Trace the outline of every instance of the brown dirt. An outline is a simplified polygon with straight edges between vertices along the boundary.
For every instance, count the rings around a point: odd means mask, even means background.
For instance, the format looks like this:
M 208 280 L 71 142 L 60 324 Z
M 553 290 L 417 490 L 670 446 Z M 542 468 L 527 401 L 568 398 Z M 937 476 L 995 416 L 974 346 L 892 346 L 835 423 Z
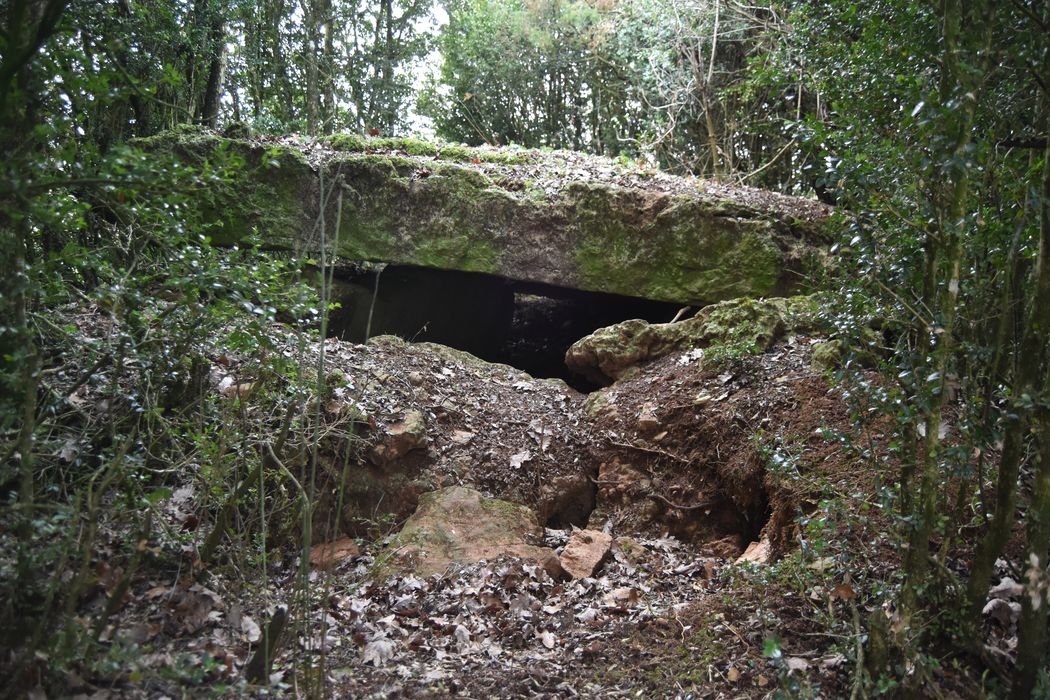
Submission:
M 331 696 L 344 697 L 667 697 L 764 697 L 781 686 L 800 682 L 824 696 L 848 695 L 849 651 L 838 643 L 853 631 L 850 602 L 832 593 L 843 584 L 862 594 L 870 572 L 893 564 L 883 516 L 874 511 L 866 525 L 854 527 L 843 514 L 871 497 L 878 471 L 823 432 L 854 434 L 844 395 L 809 366 L 813 340 L 795 336 L 766 353 L 710 365 L 693 353 L 677 353 L 646 364 L 596 395 L 584 396 L 555 380 L 536 380 L 508 366 L 488 364 L 444 347 L 380 340 L 366 346 L 331 340 L 325 346 L 331 393 L 322 403 L 328 427 L 317 530 L 332 541 L 348 533 L 358 536 L 362 550 L 330 571 L 313 571 L 303 604 L 294 541 L 285 560 L 270 563 L 266 588 L 246 587 L 222 568 L 196 580 L 185 571 L 169 580 L 144 575 L 136 579 L 108 639 L 144 644 L 146 650 L 115 675 L 84 678 L 83 688 L 108 687 L 115 696 L 150 696 L 179 691 L 167 669 L 182 664 L 208 685 L 224 682 L 246 693 L 241 672 L 274 605 L 297 601 L 294 634 L 278 650 L 274 691 L 289 693 L 311 676 Z M 611 557 L 590 580 L 554 580 L 537 564 L 516 560 L 483 562 L 425 578 L 407 574 L 376 581 L 369 573 L 384 553 L 380 515 L 402 519 L 412 512 L 422 492 L 459 483 L 535 509 L 547 526 L 545 545 L 559 551 L 573 525 L 607 529 L 618 540 Z M 389 462 L 363 458 L 412 412 L 422 414 L 425 430 L 420 446 Z M 778 554 L 798 558 L 792 569 L 732 565 L 749 542 L 765 536 Z M 337 514 L 334 494 L 344 464 L 349 464 L 349 505 Z M 820 546 L 797 518 L 811 515 L 825 523 Z M 237 374 L 237 361 L 225 358 L 213 376 Z M 844 499 L 843 511 L 817 504 L 829 495 Z M 778 639 L 779 657 L 762 655 L 768 639 Z M 170 528 L 179 531 L 178 508 L 172 508 Z M 325 674 L 309 675 L 323 661 Z

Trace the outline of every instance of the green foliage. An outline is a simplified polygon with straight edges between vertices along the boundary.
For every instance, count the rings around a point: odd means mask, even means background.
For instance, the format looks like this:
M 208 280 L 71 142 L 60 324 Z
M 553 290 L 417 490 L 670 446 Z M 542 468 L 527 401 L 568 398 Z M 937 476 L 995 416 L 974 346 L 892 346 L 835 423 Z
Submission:
M 429 86 L 420 103 L 420 111 L 433 119 L 439 133 L 449 140 L 497 145 L 516 143 L 531 147 L 581 148 L 601 135 L 590 133 L 597 122 L 588 111 L 598 109 L 600 91 L 587 44 L 597 36 L 599 15 L 587 2 L 525 2 L 518 0 L 458 0 L 447 4 L 449 19 L 437 42 L 442 55 L 441 80 Z
M 808 158 L 789 151 L 799 135 L 783 128 L 783 117 L 792 111 L 801 122 L 803 100 L 793 98 L 800 89 L 750 78 L 770 74 L 763 62 L 780 38 L 779 10 L 773 4 L 745 6 L 720 1 L 683 6 L 669 0 L 643 0 L 632 2 L 485 0 L 459 0 L 447 3 L 449 21 L 436 41 L 442 57 L 441 74 L 423 91 L 419 111 L 433 119 L 440 136 L 466 142 L 580 149 L 637 160 L 647 166 L 654 161 L 677 170 L 712 176 L 761 172 L 762 182 L 785 189 L 805 191 L 809 185 L 799 175 Z
M 836 252 L 844 262 L 838 333 L 847 348 L 844 372 L 851 394 L 868 402 L 866 415 L 893 419 L 892 447 L 902 467 L 897 501 L 902 537 L 910 539 L 899 606 L 906 631 L 903 651 L 923 664 L 922 643 L 927 635 L 952 637 L 962 645 L 975 643 L 992 560 L 1002 552 L 1013 516 L 1020 444 L 1041 439 L 1024 427 L 1030 408 L 1017 398 L 1042 383 L 1046 359 L 1044 322 L 1034 310 L 1044 307 L 1044 282 L 1026 275 L 1048 225 L 1033 213 L 1046 205 L 1041 193 L 1047 152 L 1024 147 L 1033 124 L 1046 123 L 1045 89 L 1025 66 L 1039 65 L 1048 48 L 1039 13 L 1016 6 L 948 2 L 938 7 L 894 0 L 865 5 L 850 2 L 798 3 L 790 19 L 791 30 L 754 81 L 770 91 L 799 81 L 826 106 L 802 119 L 800 135 L 809 150 L 824 154 L 818 178 L 854 215 Z M 942 565 L 963 527 L 977 527 L 984 543 L 958 567 L 971 571 L 969 603 L 959 604 L 960 582 Z M 863 327 L 873 325 L 881 331 L 875 343 L 885 347 L 887 381 L 873 381 L 858 372 L 857 352 L 873 346 Z M 925 609 L 934 591 L 947 596 L 940 608 L 967 612 L 949 617 Z M 940 543 L 940 551 L 930 551 L 932 540 Z

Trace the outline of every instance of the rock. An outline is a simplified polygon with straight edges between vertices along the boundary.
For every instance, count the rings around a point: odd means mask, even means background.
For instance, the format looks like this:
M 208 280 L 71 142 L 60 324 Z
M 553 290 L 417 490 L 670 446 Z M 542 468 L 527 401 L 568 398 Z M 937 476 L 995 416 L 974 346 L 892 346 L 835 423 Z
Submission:
M 421 495 L 419 506 L 386 550 L 391 556 L 379 560 L 384 565 L 377 567 L 376 574 L 381 577 L 392 573 L 391 568 L 424 576 L 444 572 L 452 564 L 464 564 L 506 556 L 536 560 L 553 578 L 561 575 L 562 571 L 557 557 L 551 549 L 542 546 L 544 531 L 533 511 L 525 506 L 487 497 L 475 490 L 460 486 L 453 486 Z
M 541 521 L 549 527 L 560 529 L 574 525 L 580 527 L 586 525 L 589 514 L 594 510 L 595 493 L 592 481 L 584 474 L 564 474 L 558 476 L 540 486 L 539 502 L 537 508 Z
M 703 548 L 714 556 L 726 559 L 731 559 L 738 558 L 741 554 L 743 548 L 742 543 L 743 537 L 739 535 L 729 535 L 709 542 Z
M 831 371 L 839 368 L 842 364 L 844 351 L 842 341 L 838 340 L 829 340 L 829 341 L 816 344 L 813 348 L 811 359 L 811 367 L 817 371 Z
M 1018 621 L 1022 607 L 1020 603 L 1005 600 L 998 598 L 994 598 L 989 600 L 982 610 L 982 614 L 992 618 L 1005 628 L 1009 627 Z
M 342 134 L 303 146 L 269 140 L 229 139 L 209 133 L 183 134 L 171 132 L 135 142 L 144 149 L 175 154 L 191 170 L 234 157 L 239 164 L 228 179 L 188 205 L 215 225 L 209 232 L 217 245 L 231 245 L 257 230 L 266 248 L 298 249 L 309 237 L 319 216 L 319 180 L 353 183 L 353 203 L 342 208 L 337 254 L 340 258 L 495 275 L 514 280 L 691 304 L 707 303 L 742 296 L 763 296 L 796 286 L 801 278 L 796 271 L 808 261 L 822 259 L 828 208 L 813 201 L 727 185 L 710 186 L 659 172 L 643 178 L 607 159 L 571 153 L 466 148 L 407 139 L 372 139 Z M 583 167 L 566 169 L 567 161 Z
M 328 570 L 338 567 L 343 562 L 360 554 L 360 549 L 356 541 L 351 538 L 342 538 L 332 542 L 319 544 L 312 547 L 309 554 L 309 561 L 312 567 L 317 569 Z
M 599 384 L 607 384 L 622 377 L 636 365 L 676 352 L 709 347 L 716 344 L 740 346 L 750 351 L 764 351 L 786 333 L 799 333 L 815 329 L 820 325 L 819 306 L 814 295 L 788 298 L 756 299 L 739 299 L 707 306 L 690 319 L 676 323 L 652 324 L 636 319 L 626 321 L 599 330 L 573 344 L 566 353 L 565 362 L 570 369 Z
M 600 505 L 607 506 L 626 505 L 644 496 L 651 487 L 651 479 L 635 467 L 621 462 L 619 457 L 615 457 L 609 461 L 604 462 L 599 466 L 598 483 L 598 500 Z
M 451 443 L 458 445 L 466 445 L 470 443 L 475 436 L 475 433 L 469 431 L 459 430 L 453 430 L 451 438 Z
M 999 599 L 1018 598 L 1023 594 L 1024 588 L 1021 584 L 1015 581 L 1010 577 L 1004 576 L 1000 582 L 989 590 L 988 594 L 988 598 Z
M 403 420 L 385 427 L 378 443 L 373 445 L 369 453 L 369 459 L 375 464 L 381 466 L 397 460 L 413 450 L 425 447 L 428 443 L 425 420 L 423 414 L 417 410 L 411 410 L 406 413 Z
M 610 550 L 612 543 L 612 536 L 599 531 L 591 530 L 576 530 L 571 534 L 568 542 L 564 548 L 560 557 L 561 566 L 572 578 L 585 578 L 593 576 L 595 572 Z
M 656 414 L 656 409 L 653 404 L 645 403 L 640 411 L 636 425 L 638 432 L 647 435 L 656 433 L 661 428 L 661 423 Z
M 771 556 L 771 547 L 768 538 L 763 538 L 759 541 L 750 543 L 745 550 L 743 554 L 738 557 L 735 563 L 738 564 L 745 562 L 750 562 L 754 564 L 763 565 L 768 564 Z
M 583 407 L 585 415 L 592 421 L 597 421 L 600 419 L 613 420 L 618 414 L 618 410 L 614 402 L 604 389 L 591 393 L 585 401 Z M 601 381 L 605 381 L 604 377 Z

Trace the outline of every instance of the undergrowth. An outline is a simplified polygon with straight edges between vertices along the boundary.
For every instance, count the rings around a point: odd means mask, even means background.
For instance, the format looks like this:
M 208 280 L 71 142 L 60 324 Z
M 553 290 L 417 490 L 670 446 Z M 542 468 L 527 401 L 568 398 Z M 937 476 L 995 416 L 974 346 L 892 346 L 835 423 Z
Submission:
M 276 255 L 253 245 L 223 249 L 211 245 L 208 221 L 188 219 L 181 204 L 204 188 L 219 185 L 237 162 L 214 163 L 194 176 L 127 148 L 100 165 L 112 176 L 149 178 L 149 190 L 113 187 L 34 202 L 35 249 L 27 252 L 24 326 L 3 328 L 3 379 L 8 390 L 19 386 L 19 376 L 32 376 L 26 392 L 9 391 L 0 408 L 0 498 L 0 675 L 11 679 L 3 694 L 18 695 L 34 688 L 61 695 L 80 683 L 117 674 L 124 661 L 146 651 L 117 635 L 118 612 L 135 585 L 148 577 L 172 581 L 189 576 L 205 582 L 214 574 L 232 578 L 237 586 L 264 586 L 272 561 L 309 546 L 321 420 L 315 397 L 324 393 L 324 366 L 306 362 L 307 345 L 322 336 L 328 297 L 304 281 L 304 268 L 325 262 L 325 250 Z M 218 660 L 207 654 L 191 662 L 172 662 L 165 672 L 189 683 L 213 677 Z M 310 597 L 303 574 L 298 603 L 305 611 Z M 336 427 L 352 440 L 352 426 Z

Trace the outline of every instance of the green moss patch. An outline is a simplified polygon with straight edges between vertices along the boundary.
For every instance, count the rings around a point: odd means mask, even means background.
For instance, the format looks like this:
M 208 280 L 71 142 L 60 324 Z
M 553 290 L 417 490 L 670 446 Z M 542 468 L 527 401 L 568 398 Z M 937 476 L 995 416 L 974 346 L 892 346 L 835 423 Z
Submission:
M 782 274 L 782 253 L 774 241 L 769 221 L 726 217 L 723 210 L 701 199 L 681 197 L 669 198 L 646 210 L 643 203 L 623 201 L 637 196 L 602 186 L 574 186 L 569 189 L 582 235 L 575 253 L 581 287 L 659 300 L 707 303 L 742 296 L 760 296 L 774 293 Z
M 371 137 L 347 133 L 327 136 L 321 141 L 324 145 L 337 151 L 366 153 L 389 151 L 403 153 L 410 156 L 431 158 L 448 161 L 466 163 L 497 163 L 511 165 L 525 164 L 534 161 L 534 156 L 527 152 L 503 149 L 491 149 L 471 147 L 461 145 L 425 141 L 413 138 L 395 138 Z

